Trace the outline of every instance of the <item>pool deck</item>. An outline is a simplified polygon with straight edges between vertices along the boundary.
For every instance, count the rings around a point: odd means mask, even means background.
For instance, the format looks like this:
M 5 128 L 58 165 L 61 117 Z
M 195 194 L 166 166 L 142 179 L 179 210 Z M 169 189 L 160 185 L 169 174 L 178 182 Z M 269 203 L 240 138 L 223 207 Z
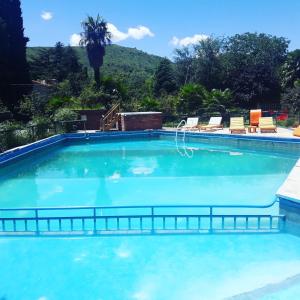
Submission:
M 240 134 L 238 135 L 245 136 L 253 136 L 270 137 L 289 138 L 295 138 L 300 140 L 300 137 L 293 136 L 293 129 L 278 127 L 276 133 L 272 132 L 268 133 L 260 133 L 259 131 L 255 133 L 248 133 L 248 131 L 247 130 L 246 134 Z M 202 134 L 204 133 L 221 134 L 226 134 L 231 135 L 229 131 L 229 128 L 225 128 L 223 129 L 212 131 L 204 131 L 192 130 L 188 132 L 190 132 Z M 169 127 L 165 127 L 162 129 L 169 131 L 176 131 L 176 128 Z

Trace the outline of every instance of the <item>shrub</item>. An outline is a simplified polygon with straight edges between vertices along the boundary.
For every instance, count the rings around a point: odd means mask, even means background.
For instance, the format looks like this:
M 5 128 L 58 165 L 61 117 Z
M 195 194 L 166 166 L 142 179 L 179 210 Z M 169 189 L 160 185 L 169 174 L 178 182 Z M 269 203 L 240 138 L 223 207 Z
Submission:
M 29 130 L 27 129 L 22 129 L 20 125 L 16 123 L 6 121 L 0 124 L 0 148 L 1 152 L 5 151 L 12 148 L 31 142 L 32 141 Z
M 77 120 L 77 113 L 76 113 L 72 110 L 68 108 L 62 108 L 58 110 L 57 110 L 54 115 L 54 121 L 58 123 L 59 127 L 59 131 L 68 132 L 69 132 L 73 131 L 74 127 L 74 123 L 65 121 L 73 121 Z
M 35 118 L 28 124 L 33 126 L 32 129 L 33 139 L 36 140 L 42 139 L 48 136 L 49 136 L 49 128 L 51 127 L 51 123 L 50 120 L 44 117 L 37 117 Z
M 151 97 L 146 97 L 140 102 L 141 106 L 140 108 L 145 111 L 155 111 L 159 110 L 160 104 L 158 100 Z

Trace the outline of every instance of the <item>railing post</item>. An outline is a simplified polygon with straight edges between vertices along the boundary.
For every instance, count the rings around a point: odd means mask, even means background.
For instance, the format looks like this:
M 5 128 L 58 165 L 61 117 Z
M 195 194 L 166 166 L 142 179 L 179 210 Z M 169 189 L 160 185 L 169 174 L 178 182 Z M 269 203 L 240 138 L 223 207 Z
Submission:
M 35 215 L 36 229 L 36 234 L 39 235 L 40 233 L 39 226 L 39 222 L 38 209 L 35 209 Z
M 94 206 L 93 211 L 93 233 L 95 236 L 96 232 L 96 228 L 97 230 L 96 225 L 96 209 Z
M 213 208 L 214 207 L 210 206 L 210 218 L 209 225 L 210 223 L 209 228 L 209 232 L 212 233 L 213 225 Z
M 151 210 L 151 232 L 153 235 L 154 231 L 154 208 L 152 205 Z

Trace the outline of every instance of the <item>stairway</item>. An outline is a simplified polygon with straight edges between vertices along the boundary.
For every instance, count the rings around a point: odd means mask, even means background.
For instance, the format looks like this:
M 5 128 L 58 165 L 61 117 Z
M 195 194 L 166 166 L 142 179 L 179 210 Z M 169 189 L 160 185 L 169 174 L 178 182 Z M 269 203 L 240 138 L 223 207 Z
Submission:
M 108 131 L 113 129 L 118 121 L 120 109 L 120 104 L 118 103 L 114 105 L 113 105 L 111 109 L 106 113 L 100 121 L 100 130 L 103 131 Z

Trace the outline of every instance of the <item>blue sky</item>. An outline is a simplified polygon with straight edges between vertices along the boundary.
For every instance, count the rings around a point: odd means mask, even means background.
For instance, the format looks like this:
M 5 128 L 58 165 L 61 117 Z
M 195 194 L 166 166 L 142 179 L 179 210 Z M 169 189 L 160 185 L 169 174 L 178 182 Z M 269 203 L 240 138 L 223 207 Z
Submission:
M 285 37 L 291 40 L 290 49 L 300 48 L 300 0 L 84 0 L 22 0 L 22 4 L 25 32 L 30 39 L 29 46 L 48 46 L 53 45 L 58 41 L 68 44 L 76 44 L 78 40 L 78 35 L 81 31 L 80 23 L 88 14 L 95 16 L 98 12 L 107 21 L 114 36 L 114 42 L 120 45 L 137 48 L 147 52 L 164 56 L 172 57 L 174 48 L 194 43 L 210 35 L 219 36 L 225 36 L 247 32 L 262 32 Z

